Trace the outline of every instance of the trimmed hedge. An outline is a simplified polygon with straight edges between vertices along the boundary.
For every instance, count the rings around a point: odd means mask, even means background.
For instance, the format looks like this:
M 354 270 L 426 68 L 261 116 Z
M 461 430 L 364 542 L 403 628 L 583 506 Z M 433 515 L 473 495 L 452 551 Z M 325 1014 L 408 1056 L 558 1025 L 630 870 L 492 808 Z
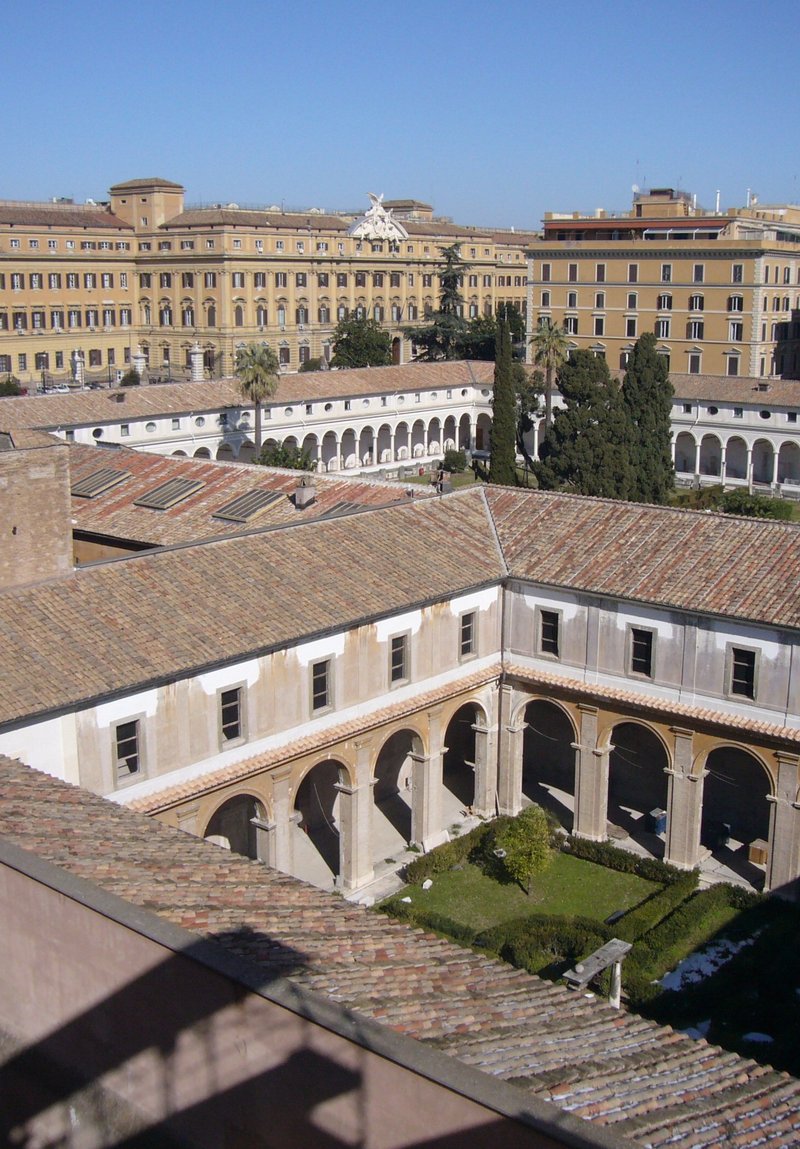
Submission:
M 591 919 L 540 914 L 532 914 L 499 925 L 476 935 L 473 944 L 500 957 L 514 966 L 532 973 L 542 973 L 546 970 L 549 976 L 558 978 L 565 968 L 599 947 L 615 935 L 611 928 Z
M 624 914 L 615 924 L 616 937 L 633 942 L 651 930 L 670 914 L 696 890 L 699 878 L 698 871 L 692 870 L 681 874 L 679 878 L 650 895 L 647 899 Z
M 375 907 L 376 911 L 380 912 L 413 926 L 431 931 L 464 945 L 468 946 L 473 943 L 475 932 L 472 928 L 434 911 L 402 901 L 399 895 Z
M 485 837 L 496 823 L 484 823 L 474 828 L 469 832 L 450 841 L 417 858 L 406 867 L 405 876 L 408 883 L 418 884 L 435 875 L 449 870 L 467 861 L 472 853 L 479 850 Z
M 570 835 L 564 842 L 562 849 L 576 857 L 602 865 L 620 872 L 634 874 L 644 879 L 662 884 L 668 884 L 680 881 L 687 873 L 658 859 L 647 857 L 640 857 L 606 842 L 596 842 Z

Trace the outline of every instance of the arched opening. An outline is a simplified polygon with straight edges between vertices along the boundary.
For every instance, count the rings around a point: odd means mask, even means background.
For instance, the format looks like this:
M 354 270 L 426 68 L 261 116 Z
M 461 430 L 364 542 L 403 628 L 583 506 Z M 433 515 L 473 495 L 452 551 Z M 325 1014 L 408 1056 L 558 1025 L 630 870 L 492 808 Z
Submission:
M 233 852 L 252 859 L 257 859 L 257 840 L 256 829 L 252 822 L 253 817 L 263 820 L 263 810 L 259 802 L 250 795 L 243 794 L 231 798 L 222 804 L 213 815 L 205 831 L 204 838 Z
M 474 804 L 476 749 L 476 726 L 485 726 L 486 721 L 482 710 L 476 703 L 468 703 L 459 708 L 449 722 L 445 734 L 446 751 L 443 758 L 443 782 L 445 790 L 455 799 L 458 806 L 451 811 L 455 815 Z M 446 823 L 450 815 L 449 808 L 444 814 Z
M 310 433 L 305 436 L 302 445 L 302 452 L 306 454 L 316 465 L 319 460 L 319 445 L 317 435 Z
M 179 449 L 179 450 L 174 451 L 172 452 L 172 456 L 174 456 L 187 457 L 185 451 Z
M 458 449 L 468 449 L 472 447 L 469 415 L 465 414 L 460 417 L 458 428 Z
M 750 843 L 758 839 L 769 841 L 770 812 L 768 798 L 771 789 L 768 775 L 764 767 L 754 755 L 739 747 L 723 746 L 712 751 L 706 760 L 703 787 L 701 830 L 701 844 L 710 850 L 716 860 L 753 884 L 761 885 L 764 873 L 748 860 Z
M 221 443 L 218 448 L 216 454 L 216 459 L 219 461 L 232 461 L 234 457 L 232 446 L 228 443 Z
M 384 424 L 379 427 L 378 433 L 376 450 L 377 454 L 377 461 L 382 464 L 390 463 L 394 461 L 393 457 L 392 446 L 391 429 L 388 424 Z
M 525 712 L 525 729 L 523 735 L 523 761 L 522 788 L 523 796 L 555 814 L 561 824 L 570 831 L 573 827 L 575 782 L 575 751 L 571 746 L 577 739 L 571 721 L 561 708 L 545 700 L 535 700 L 527 705 Z
M 336 437 L 334 432 L 330 431 L 324 435 L 322 442 L 321 456 L 323 464 L 327 471 L 334 471 L 338 469 L 338 457 Z
M 762 439 L 754 443 L 752 456 L 753 482 L 761 484 L 772 484 L 774 451 L 772 445 L 769 441 Z
M 452 449 L 456 449 L 456 441 L 457 430 L 455 416 L 449 416 L 444 420 L 443 437 L 443 452 Z
M 427 431 L 427 451 L 428 455 L 438 455 L 443 453 L 441 426 L 440 421 L 436 416 L 430 420 Z
M 732 437 L 726 443 L 726 460 L 725 475 L 726 479 L 734 479 L 747 480 L 747 447 L 745 441 L 738 437 Z
M 374 812 L 373 821 L 373 861 L 383 860 L 399 850 L 403 850 L 411 841 L 412 831 L 412 804 L 413 764 L 412 755 L 420 751 L 419 737 L 413 731 L 403 730 L 392 735 L 382 747 L 377 759 L 374 772 L 375 783 L 373 789 Z
M 238 460 L 241 462 L 251 463 L 255 461 L 256 457 L 255 444 L 249 439 L 245 439 L 241 444 L 238 455 Z
M 375 451 L 375 439 L 374 432 L 372 427 L 364 427 L 360 434 L 358 452 L 361 465 L 368 466 L 376 462 Z
M 424 456 L 426 449 L 426 441 L 425 426 L 422 420 L 418 419 L 412 424 L 411 443 L 412 457 L 416 459 Z
M 700 474 L 708 476 L 721 477 L 721 444 L 719 438 L 714 435 L 705 435 L 701 441 L 700 450 Z
M 397 424 L 395 435 L 395 459 L 401 461 L 409 458 L 409 437 L 408 426 L 404 421 Z
M 352 428 L 348 428 L 343 432 L 341 440 L 341 452 L 343 468 L 346 469 L 355 467 L 358 463 L 357 454 L 357 445 L 355 432 Z
M 679 474 L 695 474 L 696 443 L 693 436 L 686 432 L 681 432 L 676 436 L 675 445 L 675 471 Z
M 785 442 L 780 446 L 778 469 L 778 481 L 782 483 L 800 484 L 800 447 L 794 442 Z
M 475 449 L 480 450 L 488 450 L 490 445 L 491 419 L 489 415 L 485 413 L 478 414 L 476 426 L 476 434 Z
M 296 876 L 322 887 L 329 887 L 340 871 L 340 838 L 338 814 L 339 796 L 337 784 L 345 778 L 345 768 L 334 759 L 316 764 L 305 776 L 297 790 L 294 806 L 295 812 L 301 816 L 295 827 L 294 846 L 294 871 Z
M 398 337 L 394 337 L 392 341 L 392 365 L 400 365 L 402 362 L 402 340 Z
M 667 753 L 657 736 L 649 729 L 639 724 L 624 722 L 613 727 L 611 739 L 614 748 L 610 754 L 607 814 L 611 838 L 629 837 L 656 856 L 662 857 L 664 852 L 663 829 L 656 826 L 650 816 L 651 811 L 667 811 L 668 779 L 665 772 L 669 764 Z
M 207 447 L 202 447 L 197 449 L 194 453 L 193 457 L 195 458 L 210 459 L 211 457 L 210 451 Z

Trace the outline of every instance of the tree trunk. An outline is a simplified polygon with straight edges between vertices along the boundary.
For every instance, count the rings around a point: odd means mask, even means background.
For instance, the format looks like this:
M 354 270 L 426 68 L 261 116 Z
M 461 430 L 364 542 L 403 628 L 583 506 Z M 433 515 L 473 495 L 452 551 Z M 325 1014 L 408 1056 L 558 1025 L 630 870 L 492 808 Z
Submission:
M 255 425 L 254 429 L 255 451 L 256 460 L 260 457 L 261 449 L 261 402 L 255 399 L 254 406 L 254 419 Z

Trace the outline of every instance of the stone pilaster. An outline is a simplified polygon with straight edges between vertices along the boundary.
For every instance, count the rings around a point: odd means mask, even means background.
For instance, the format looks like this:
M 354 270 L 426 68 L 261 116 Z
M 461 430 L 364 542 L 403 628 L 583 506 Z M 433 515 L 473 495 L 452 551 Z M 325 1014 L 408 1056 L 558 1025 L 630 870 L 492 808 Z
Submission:
M 700 839 L 702 808 L 702 776 L 692 774 L 693 752 L 693 731 L 673 726 L 670 730 L 674 737 L 673 766 L 666 770 L 668 777 L 667 826 L 665 850 L 665 860 L 678 868 L 692 869 L 700 862 Z
M 412 842 L 427 851 L 447 840 L 447 834 L 442 825 L 442 794 L 443 778 L 441 749 L 439 747 L 434 754 L 424 755 L 414 753 L 410 755 L 412 762 L 412 817 L 411 838 Z
M 523 759 L 523 735 L 526 722 L 511 723 L 518 697 L 517 692 L 509 685 L 503 682 L 498 689 L 498 719 L 499 757 L 497 785 L 497 807 L 500 814 L 516 815 L 521 810 Z
M 579 704 L 578 708 L 581 718 L 579 741 L 572 746 L 576 752 L 574 833 L 578 836 L 597 841 L 605 840 L 607 833 L 607 816 L 609 761 L 612 745 L 603 750 L 597 748 L 598 708 L 585 704 Z
M 336 784 L 339 795 L 340 872 L 336 885 L 345 890 L 353 890 L 369 883 L 374 877 L 372 853 L 372 821 L 374 780 L 371 776 L 371 743 L 364 741 L 356 741 L 356 776 L 354 785 Z
M 798 785 L 798 755 L 777 751 L 775 755 L 778 771 L 778 779 L 775 795 L 768 798 L 772 805 L 770 820 L 769 849 L 765 889 L 792 900 L 800 900 L 800 872 L 798 861 L 800 850 L 800 808 L 796 800 Z

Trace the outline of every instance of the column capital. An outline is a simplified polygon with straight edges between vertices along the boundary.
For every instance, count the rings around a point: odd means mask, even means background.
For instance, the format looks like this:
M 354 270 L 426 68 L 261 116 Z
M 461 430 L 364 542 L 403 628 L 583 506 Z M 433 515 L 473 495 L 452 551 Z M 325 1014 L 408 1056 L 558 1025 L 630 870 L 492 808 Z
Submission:
M 577 708 L 579 712 L 596 715 L 600 712 L 598 707 L 587 703 L 579 702 Z

